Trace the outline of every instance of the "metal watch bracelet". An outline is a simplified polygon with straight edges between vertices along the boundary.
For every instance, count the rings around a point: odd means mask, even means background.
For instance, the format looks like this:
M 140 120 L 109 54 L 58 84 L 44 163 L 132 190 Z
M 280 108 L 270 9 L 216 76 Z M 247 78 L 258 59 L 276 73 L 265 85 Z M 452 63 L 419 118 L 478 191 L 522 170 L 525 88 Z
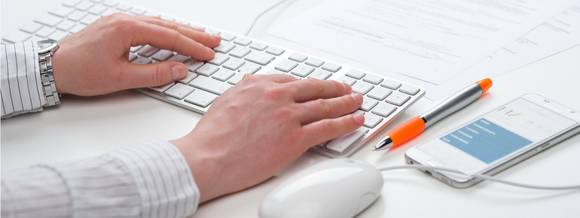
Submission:
M 43 40 L 38 42 L 40 48 L 39 53 L 39 60 L 40 72 L 41 80 L 46 101 L 44 107 L 48 107 L 55 106 L 60 104 L 60 94 L 57 92 L 56 85 L 53 74 L 54 73 L 52 61 L 53 54 L 55 53 L 58 48 L 57 42 L 53 40 Z M 42 47 L 47 45 L 48 43 L 48 47 Z

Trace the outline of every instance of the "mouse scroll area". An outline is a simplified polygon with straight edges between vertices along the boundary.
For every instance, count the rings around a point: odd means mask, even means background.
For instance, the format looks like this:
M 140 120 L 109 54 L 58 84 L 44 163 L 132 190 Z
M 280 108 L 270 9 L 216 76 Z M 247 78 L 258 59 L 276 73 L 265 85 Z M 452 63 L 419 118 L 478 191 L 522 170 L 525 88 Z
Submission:
M 380 172 L 373 166 L 365 162 L 361 161 L 346 159 L 333 159 L 335 160 L 324 161 L 312 166 L 295 176 L 290 178 L 272 191 L 264 200 L 260 206 L 259 215 L 264 218 L 274 217 L 278 218 L 291 217 L 302 217 L 306 218 L 313 217 L 352 217 L 358 214 L 371 205 L 380 195 L 383 184 L 383 178 Z

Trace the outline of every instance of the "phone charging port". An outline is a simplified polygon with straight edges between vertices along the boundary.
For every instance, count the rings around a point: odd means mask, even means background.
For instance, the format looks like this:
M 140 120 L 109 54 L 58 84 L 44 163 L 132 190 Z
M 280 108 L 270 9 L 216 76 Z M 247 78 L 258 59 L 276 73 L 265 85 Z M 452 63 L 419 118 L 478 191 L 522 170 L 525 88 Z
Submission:
M 426 170 L 424 172 L 428 175 L 432 176 L 432 173 L 430 171 Z

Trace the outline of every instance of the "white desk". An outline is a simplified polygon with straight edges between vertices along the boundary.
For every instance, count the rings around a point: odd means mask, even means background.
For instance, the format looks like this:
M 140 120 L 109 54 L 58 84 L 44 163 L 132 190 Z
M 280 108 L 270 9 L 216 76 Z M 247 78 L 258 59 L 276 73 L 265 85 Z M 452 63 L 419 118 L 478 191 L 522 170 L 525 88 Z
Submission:
M 63 104 L 57 109 L 2 121 L 1 137 L 2 159 L 2 170 L 24 166 L 41 161 L 65 160 L 99 154 L 119 146 L 152 138 L 171 139 L 189 132 L 201 116 L 196 114 L 133 92 L 124 92 L 109 96 L 93 98 L 66 97 Z M 486 182 L 466 190 L 453 189 L 416 171 L 397 171 L 385 174 L 386 181 L 381 199 L 359 217 L 570 217 L 580 215 L 580 192 L 549 192 L 518 189 Z M 579 89 L 580 73 L 580 46 L 556 56 L 496 78 L 491 93 L 482 100 L 436 125 L 409 145 L 424 143 L 447 130 L 522 94 L 530 92 L 539 93 L 580 110 Z M 244 32 L 256 13 L 272 4 L 276 0 L 257 0 L 235 1 L 228 0 L 188 1 L 188 7 L 171 3 L 184 1 L 142 1 L 132 0 L 133 3 L 235 32 Z M 499 175 L 500 178 L 550 185 L 580 183 L 580 173 L 577 168 L 580 151 L 580 137 L 577 136 Z M 289 176 L 315 161 L 324 160 L 320 156 L 308 154 L 279 176 L 251 189 L 215 200 L 201 206 L 194 217 L 256 217 L 259 204 L 269 191 Z M 50 1 L 19 0 L 15 1 L 2 0 L 1 19 L 3 29 L 14 29 L 51 6 Z M 402 165 L 404 149 L 399 149 L 396 153 L 386 156 L 378 152 L 371 152 L 369 146 L 354 155 L 355 159 L 362 159 L 377 165 Z M 254 36 L 291 48 L 322 56 L 326 54 L 266 36 L 262 32 L 269 25 L 275 23 L 275 15 L 267 15 L 266 20 L 258 25 Z M 433 102 L 423 99 L 409 110 L 397 123 L 428 108 Z M 284 16 L 290 15 L 314 1 L 300 1 L 289 7 Z M 353 65 L 358 64 L 343 60 Z

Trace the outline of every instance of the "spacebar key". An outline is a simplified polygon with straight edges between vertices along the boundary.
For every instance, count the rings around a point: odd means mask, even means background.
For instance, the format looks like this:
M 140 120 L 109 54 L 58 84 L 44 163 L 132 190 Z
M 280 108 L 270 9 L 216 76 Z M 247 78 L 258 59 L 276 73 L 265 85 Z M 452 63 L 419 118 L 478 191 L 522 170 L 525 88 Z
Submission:
M 232 86 L 228 84 L 217 80 L 212 79 L 208 77 L 200 75 L 190 82 L 190 86 L 191 85 L 197 88 L 220 95 L 224 93 L 225 91 L 231 87 Z
M 348 134 L 335 139 L 328 143 L 326 146 L 327 149 L 340 153 L 346 152 L 345 151 L 360 140 L 369 130 L 369 129 L 362 127 L 355 131 Z

